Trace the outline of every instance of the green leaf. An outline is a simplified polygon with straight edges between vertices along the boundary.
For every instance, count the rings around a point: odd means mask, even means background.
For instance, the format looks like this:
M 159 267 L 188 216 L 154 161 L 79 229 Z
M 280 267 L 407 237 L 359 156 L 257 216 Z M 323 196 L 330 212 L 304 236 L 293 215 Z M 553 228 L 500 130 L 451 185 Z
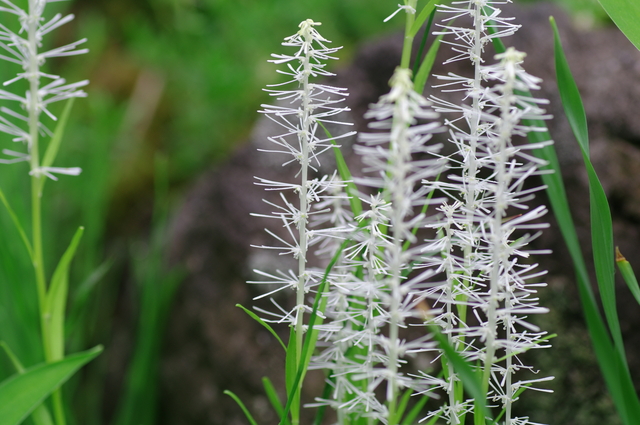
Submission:
M 51 284 L 47 293 L 44 308 L 47 344 L 45 348 L 47 361 L 55 361 L 64 358 L 64 322 L 68 289 L 68 281 L 69 267 L 81 238 L 84 231 L 84 227 L 79 227 L 62 257 L 52 276 Z
M 290 410 L 294 419 L 297 415 L 299 406 L 295 401 L 297 399 L 298 401 L 300 396 L 297 392 L 299 381 L 297 374 L 297 369 L 298 365 L 296 347 L 295 327 L 291 326 L 290 331 L 289 343 L 287 347 L 285 362 L 285 384 L 287 396 L 287 403 L 285 407 L 283 416 L 281 416 L 280 424 L 283 425 L 287 419 Z
M 55 131 L 48 145 L 42 160 L 41 167 L 48 167 L 52 166 L 58 153 L 62 140 L 65 129 L 75 98 L 71 97 L 67 102 L 58 122 Z M 44 179 L 40 179 L 41 183 L 39 190 L 40 195 L 41 194 L 44 186 L 44 182 L 48 179 L 42 178 Z
M 231 397 L 239 406 L 242 410 L 251 425 L 257 425 L 256 421 L 254 419 L 242 401 L 232 392 L 226 389 L 223 393 Z
M 62 360 L 52 363 L 42 363 L 26 370 L 21 374 L 16 374 L 0 383 L 0 417 L 3 425 L 18 425 L 52 392 L 69 379 L 78 369 L 98 355 L 103 350 L 100 345 L 90 350 L 69 356 Z
M 22 374 L 25 370 L 22 364 L 15 354 L 10 348 L 6 342 L 4 341 L 0 341 L 0 347 L 2 347 L 10 360 L 12 364 L 18 373 Z
M 342 251 L 351 240 L 347 239 L 341 245 L 334 255 L 326 268 L 316 294 L 303 344 L 300 361 L 295 369 L 296 372 L 294 381 L 290 384 L 289 381 L 289 353 L 287 353 L 287 362 L 286 366 L 287 372 L 287 402 L 284 411 L 284 416 L 281 418 L 280 425 L 284 424 L 285 417 L 297 404 L 294 403 L 295 397 L 300 397 L 297 393 L 297 389 L 305 374 L 318 337 L 318 331 L 314 326 L 322 324 L 322 319 L 317 312 L 324 313 L 328 299 L 324 294 L 328 291 L 329 286 L 328 277 L 333 267 L 341 256 Z M 292 335 L 290 339 L 290 346 L 294 344 L 292 331 Z
M 44 404 L 40 404 L 33 412 L 31 417 L 36 425 L 54 425 L 54 424 L 48 409 Z M 13 352 L 5 341 L 0 341 L 0 347 L 2 347 L 12 363 L 14 367 L 19 374 L 23 374 L 25 370 L 21 362 Z
M 268 330 L 277 340 L 286 352 L 287 348 L 287 347 L 281 339 L 269 324 L 265 322 L 258 316 L 254 313 L 239 304 L 235 304 L 237 305 L 235 306 L 240 308 L 252 318 Z
M 3 191 L 0 188 L 0 199 L 4 205 L 8 212 L 27 250 L 31 259 L 33 259 L 33 251 L 31 245 L 27 236 L 23 229 L 17 216 L 14 211 L 11 207 L 6 198 Z
M 396 415 L 390 422 L 396 423 L 400 423 L 401 419 L 403 416 L 407 406 L 412 393 L 412 389 L 407 389 L 402 396 L 395 411 Z
M 361 201 L 357 194 L 357 188 L 353 182 L 352 175 L 340 150 L 328 129 L 320 122 L 319 122 L 325 133 L 331 140 L 331 142 L 334 146 L 333 151 L 335 156 L 337 168 L 341 179 L 346 185 L 346 189 L 345 191 L 349 199 L 351 209 L 354 216 L 357 216 L 361 214 L 363 209 Z
M 620 252 L 616 246 L 616 262 L 623 278 L 639 305 L 640 303 L 640 288 L 637 279 L 633 270 L 630 264 L 626 259 Z
M 476 416 L 483 418 L 488 417 L 486 405 L 486 395 L 483 390 L 480 377 L 476 374 L 472 368 L 462 357 L 449 343 L 436 326 L 429 326 L 429 330 L 433 333 L 434 338 L 460 378 L 467 392 L 474 398 L 477 409 Z
M 413 406 L 409 412 L 405 417 L 401 423 L 401 425 L 412 425 L 418 416 L 429 399 L 429 396 L 423 395 L 417 403 Z M 436 415 L 436 420 L 440 415 L 440 414 Z
M 630 41 L 634 44 L 636 48 L 640 49 L 640 27 L 637 22 L 640 22 L 640 2 L 637 0 L 598 0 L 604 9 L 618 27 Z
M 435 9 L 436 5 L 436 0 L 429 0 L 418 15 L 409 31 L 410 37 L 415 37 L 424 23 Z M 448 1 L 442 1 L 438 3 L 448 3 Z
M 589 144 L 586 117 L 581 98 L 564 54 L 557 27 L 554 18 L 549 18 L 554 32 L 554 46 L 557 80 L 558 87 L 564 109 L 580 147 L 587 170 L 590 194 L 592 245 L 598 286 L 600 290 L 604 310 L 615 345 L 621 356 L 625 359 L 624 349 L 617 311 L 615 292 L 615 282 L 614 249 L 611 213 L 606 195 L 589 158 Z
M 262 381 L 265 392 L 272 406 L 278 415 L 278 416 L 283 418 L 284 408 L 275 389 L 273 385 L 268 377 L 263 377 Z
M 563 51 L 555 21 L 550 18 L 554 32 L 556 67 L 559 89 L 567 117 L 574 116 L 569 120 L 574 125 L 584 125 L 585 128 L 576 127 L 574 131 L 580 147 L 588 174 L 591 206 L 592 241 L 596 273 L 605 312 L 614 343 L 612 344 L 596 305 L 588 280 L 579 276 L 579 289 L 588 328 L 594 345 L 594 349 L 607 386 L 624 423 L 628 425 L 635 423 L 640 415 L 640 401 L 636 395 L 626 361 L 617 313 L 614 288 L 613 241 L 611 218 L 608 202 L 589 158 L 586 122 L 581 123 L 581 116 L 584 112 L 581 99 L 576 87 Z
M 436 37 L 431 46 L 418 70 L 418 71 L 414 79 L 414 88 L 417 93 L 422 93 L 427 80 L 430 74 L 438 52 L 443 36 L 442 34 Z

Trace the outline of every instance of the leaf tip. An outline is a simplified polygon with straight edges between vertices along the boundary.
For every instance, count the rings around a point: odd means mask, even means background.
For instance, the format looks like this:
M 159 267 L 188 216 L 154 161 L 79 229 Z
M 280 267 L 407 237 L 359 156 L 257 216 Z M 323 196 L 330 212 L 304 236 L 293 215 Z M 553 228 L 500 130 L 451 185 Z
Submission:
M 626 258 L 622 255 L 619 249 L 620 248 L 616 246 L 615 251 L 615 261 L 618 263 L 623 262 L 627 262 Z

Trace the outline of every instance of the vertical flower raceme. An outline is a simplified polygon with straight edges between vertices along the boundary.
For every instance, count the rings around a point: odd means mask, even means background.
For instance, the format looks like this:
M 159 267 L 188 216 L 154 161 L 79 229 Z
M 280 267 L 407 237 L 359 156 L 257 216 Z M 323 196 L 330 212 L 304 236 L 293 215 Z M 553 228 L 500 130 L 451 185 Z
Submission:
M 339 418 L 354 414 L 391 424 L 398 420 L 397 407 L 400 392 L 407 388 L 417 389 L 414 381 L 403 368 L 407 356 L 431 348 L 426 336 L 407 342 L 401 334 L 401 329 L 406 328 L 410 319 L 419 316 L 417 304 L 423 300 L 421 286 L 432 271 L 423 269 L 417 276 L 408 272 L 420 269 L 417 263 L 421 255 L 421 249 L 414 232 L 428 220 L 424 212 L 415 212 L 434 202 L 429 197 L 430 188 L 420 183 L 425 179 L 434 179 L 443 169 L 444 162 L 438 153 L 441 146 L 428 143 L 434 133 L 440 131 L 441 125 L 433 120 L 439 116 L 431 109 L 431 104 L 414 91 L 409 69 L 397 68 L 390 82 L 391 91 L 370 108 L 365 117 L 371 119 L 370 127 L 374 132 L 363 134 L 355 150 L 361 156 L 368 176 L 354 180 L 359 184 L 372 188 L 378 192 L 374 195 L 361 196 L 361 202 L 370 207 L 356 218 L 358 225 L 352 237 L 354 243 L 345 252 L 345 267 L 350 267 L 350 278 L 341 283 L 342 291 L 349 294 L 349 300 L 336 318 L 339 325 L 333 341 L 349 347 L 349 354 L 345 356 L 345 346 L 340 350 L 333 348 L 321 356 L 324 366 L 331 370 L 337 399 L 324 402 L 337 408 Z M 383 400 L 377 400 L 377 388 L 385 388 Z
M 488 78 L 496 84 L 487 91 L 488 104 L 497 109 L 495 114 L 482 114 L 488 128 L 487 150 L 490 154 L 487 168 L 492 171 L 493 181 L 488 187 L 488 194 L 485 206 L 490 211 L 483 226 L 485 240 L 487 244 L 489 291 L 484 297 L 483 312 L 476 315 L 480 320 L 479 327 L 485 333 L 480 337 L 486 346 L 482 360 L 484 364 L 484 383 L 491 388 L 492 398 L 505 409 L 505 425 L 530 423 L 527 418 L 513 418 L 511 412 L 512 403 L 516 400 L 516 391 L 525 384 L 531 389 L 545 391 L 532 385 L 552 378 L 545 377 L 523 382 L 513 382 L 513 374 L 520 369 L 534 370 L 520 361 L 518 355 L 531 349 L 545 347 L 542 339 L 546 333 L 527 320 L 529 315 L 545 313 L 548 309 L 537 306 L 536 288 L 547 284 L 530 281 L 547 273 L 536 270 L 537 264 L 527 261 L 532 254 L 549 253 L 527 249 L 527 244 L 539 234 L 539 229 L 547 227 L 546 223 L 537 222 L 547 211 L 543 205 L 529 210 L 524 202 L 542 187 L 524 188 L 526 178 L 540 174 L 539 167 L 546 164 L 528 152 L 534 149 L 539 149 L 552 142 L 513 146 L 512 137 L 525 136 L 528 132 L 545 130 L 523 124 L 526 119 L 530 122 L 547 118 L 539 105 L 546 101 L 519 94 L 538 89 L 539 80 L 528 74 L 520 67 L 524 54 L 510 47 L 505 53 L 495 56 L 499 63 L 487 69 Z M 517 214 L 511 217 L 507 216 L 509 209 Z M 538 231 L 534 234 L 522 233 L 530 230 Z
M 267 230 L 280 244 L 279 246 L 262 246 L 261 248 L 278 250 L 283 254 L 291 254 L 298 262 L 298 270 L 286 272 L 279 271 L 275 274 L 256 270 L 265 279 L 251 283 L 278 285 L 277 290 L 289 287 L 296 291 L 295 307 L 290 311 L 276 304 L 278 312 L 269 314 L 275 315 L 274 321 L 289 322 L 295 327 L 297 353 L 301 351 L 304 326 L 303 314 L 309 307 L 305 305 L 305 295 L 317 285 L 322 275 L 307 266 L 309 247 L 319 242 L 325 237 L 339 235 L 340 230 L 336 228 L 317 230 L 310 229 L 310 216 L 327 214 L 326 210 L 313 210 L 312 205 L 321 203 L 334 196 L 336 188 L 344 184 L 337 179 L 328 176 L 312 177 L 312 173 L 320 164 L 320 155 L 333 146 L 330 139 L 319 137 L 321 123 L 346 124 L 335 120 L 335 116 L 348 110 L 342 103 L 347 95 L 346 90 L 314 82 L 314 78 L 334 75 L 325 70 L 326 62 L 340 48 L 330 48 L 326 46 L 327 41 L 314 28 L 320 24 L 308 19 L 300 24 L 300 31 L 286 39 L 281 45 L 298 49 L 291 55 L 273 55 L 273 63 L 286 65 L 286 69 L 279 72 L 291 78 L 287 81 L 265 90 L 277 99 L 277 105 L 263 105 L 261 112 L 276 123 L 283 132 L 277 136 L 269 137 L 271 148 L 262 151 L 287 155 L 283 165 L 296 164 L 295 181 L 279 182 L 257 177 L 257 184 L 280 193 L 281 204 L 269 203 L 275 210 L 268 217 L 277 220 L 286 230 L 287 236 L 281 236 Z M 352 132 L 343 134 L 333 139 L 352 136 Z
M 49 33 L 72 20 L 74 16 L 57 14 L 47 21 L 43 16 L 46 4 L 52 0 L 28 0 L 28 11 L 23 10 L 8 0 L 2 0 L 0 11 L 15 15 L 19 23 L 19 30 L 13 31 L 7 26 L 0 24 L 0 46 L 4 49 L 0 58 L 20 66 L 23 70 L 14 78 L 3 83 L 5 87 L 15 84 L 24 79 L 28 85 L 26 93 L 22 95 L 0 89 L 0 99 L 16 102 L 24 113 L 5 107 L 0 108 L 0 131 L 11 135 L 14 141 L 26 143 L 26 152 L 6 149 L 2 152 L 13 158 L 0 160 L 4 163 L 26 161 L 30 162 L 30 174 L 37 178 L 45 176 L 56 180 L 55 174 L 78 175 L 81 170 L 76 167 L 67 168 L 55 167 L 50 163 L 52 156 L 45 156 L 41 161 L 38 141 L 41 134 L 52 135 L 50 131 L 40 118 L 42 112 L 53 120 L 58 120 L 49 108 L 52 103 L 74 97 L 83 97 L 87 94 L 80 89 L 88 84 L 87 80 L 68 84 L 61 76 L 45 73 L 42 69 L 45 62 L 50 58 L 76 55 L 86 53 L 87 49 L 77 48 L 86 41 L 86 38 L 64 46 L 42 51 L 43 39 Z
M 443 92 L 462 92 L 461 103 L 433 98 L 437 110 L 451 118 L 444 120 L 449 128 L 449 140 L 458 151 L 449 158 L 457 172 L 438 185 L 451 199 L 440 208 L 447 219 L 435 226 L 442 238 L 437 243 L 443 254 L 427 258 L 427 264 L 436 265 L 446 276 L 446 284 L 432 288 L 429 294 L 440 313 L 431 320 L 443 329 L 451 345 L 469 361 L 478 364 L 483 371 L 483 385 L 489 401 L 498 402 L 505 408 L 505 424 L 525 424 L 527 419 L 511 419 L 511 404 L 520 385 L 512 382 L 512 374 L 519 369 L 532 369 L 519 362 L 517 354 L 541 346 L 544 333 L 525 319 L 527 315 L 545 312 L 537 304 L 534 287 L 544 285 L 529 282 L 545 273 L 535 271 L 526 245 L 538 235 L 525 232 L 546 226 L 535 222 L 547 212 L 543 206 L 528 210 L 527 202 L 540 187 L 524 188 L 528 177 L 540 174 L 539 167 L 545 164 L 529 152 L 545 145 L 514 145 L 513 139 L 541 129 L 523 123 L 548 118 L 539 106 L 547 101 L 524 96 L 523 92 L 536 89 L 538 81 L 520 69 L 522 55 L 511 50 L 496 57 L 498 63 L 488 64 L 482 54 L 492 39 L 511 35 L 519 27 L 500 15 L 499 2 L 487 0 L 472 0 L 439 7 L 446 16 L 441 34 L 454 37 L 446 43 L 453 45 L 454 56 L 445 63 L 468 59 L 473 66 L 473 77 L 451 74 L 437 77 L 442 81 Z M 461 399 L 462 385 L 453 366 L 447 364 L 445 376 L 448 404 L 441 409 L 443 417 L 451 424 L 463 423 L 465 415 L 472 409 L 473 401 Z M 470 17 L 472 24 L 470 28 L 461 27 L 459 21 Z

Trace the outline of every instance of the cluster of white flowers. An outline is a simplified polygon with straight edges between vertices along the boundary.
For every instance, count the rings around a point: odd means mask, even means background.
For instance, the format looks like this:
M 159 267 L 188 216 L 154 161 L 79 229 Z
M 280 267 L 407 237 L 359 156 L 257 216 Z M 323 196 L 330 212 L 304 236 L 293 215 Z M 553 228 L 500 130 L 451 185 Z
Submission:
M 491 65 L 484 64 L 483 49 L 491 39 L 512 34 L 518 27 L 501 17 L 495 1 L 473 0 L 440 7 L 447 16 L 439 34 L 450 35 L 455 56 L 446 62 L 469 59 L 475 68 L 473 78 L 451 74 L 440 77 L 445 91 L 462 92 L 464 99 L 459 105 L 433 97 L 429 101 L 414 91 L 410 70 L 398 67 L 390 82 L 390 90 L 366 113 L 372 132 L 362 135 L 355 149 L 362 159 L 366 176 L 353 179 L 362 191 L 348 193 L 366 207 L 354 216 L 345 210 L 344 183 L 332 176 L 308 181 L 307 172 L 319 153 L 331 148 L 330 140 L 316 138 L 317 123 L 346 110 L 335 106 L 346 94 L 343 90 L 308 82 L 309 75 L 329 75 L 320 60 L 329 59 L 336 49 L 327 48 L 309 20 L 302 23 L 300 32 L 282 44 L 300 48 L 295 56 L 276 56 L 275 63 L 287 63 L 295 90 L 269 90 L 276 98 L 293 102 L 296 106 L 263 106 L 263 112 L 287 130 L 283 135 L 269 139 L 278 147 L 272 151 L 290 154 L 300 165 L 300 183 L 280 183 L 259 179 L 257 183 L 278 191 L 290 190 L 299 194 L 299 206 L 282 197 L 284 206 L 272 205 L 278 210 L 269 216 L 281 221 L 294 242 L 289 242 L 269 231 L 283 246 L 270 248 L 293 254 L 300 262 L 298 273 L 264 274 L 268 279 L 257 283 L 279 282 L 282 287 L 296 287 L 298 298 L 294 311 L 281 310 L 279 318 L 301 328 L 306 294 L 318 284 L 321 276 L 304 267 L 309 245 L 329 236 L 350 241 L 335 263 L 323 318 L 329 321 L 322 326 L 324 348 L 309 367 L 328 370 L 328 380 L 333 390 L 330 397 L 317 399 L 315 406 L 328 405 L 337 410 L 339 423 L 348 423 L 357 416 L 388 423 L 398 422 L 397 403 L 404 388 L 423 395 L 441 388 L 447 395 L 442 406 L 424 419 L 438 415 L 451 424 L 464 423 L 464 416 L 475 408 L 473 400 L 462 398 L 462 381 L 426 332 L 415 340 L 405 340 L 400 331 L 411 322 L 438 326 L 461 355 L 483 374 L 483 386 L 489 402 L 503 406 L 505 425 L 529 424 L 528 418 L 512 418 L 511 407 L 521 386 L 531 386 L 550 378 L 513 382 L 513 375 L 518 369 L 533 369 L 521 363 L 517 354 L 544 346 L 545 333 L 529 321 L 528 316 L 547 311 L 536 303 L 537 279 L 544 274 L 528 261 L 533 252 L 527 246 L 547 224 L 538 222 L 547 210 L 542 206 L 529 210 L 528 203 L 541 187 L 525 187 L 528 178 L 541 174 L 544 163 L 530 152 L 552 143 L 516 144 L 513 139 L 542 129 L 527 123 L 548 118 L 540 106 L 546 102 L 522 94 L 538 88 L 539 80 L 525 73 L 521 66 L 524 55 L 510 48 Z M 407 356 L 421 352 L 433 352 L 444 361 L 444 377 L 432 377 L 424 370 L 417 376 L 406 373 Z M 312 201 L 320 206 L 316 221 L 332 222 L 335 227 L 313 232 L 307 227 Z M 431 141 L 433 134 L 448 130 L 449 141 L 458 151 L 445 158 L 440 152 L 442 146 Z M 469 16 L 473 21 L 473 28 L 455 27 L 452 21 Z M 415 230 L 427 229 L 434 237 L 420 241 Z M 340 244 L 324 242 L 322 250 L 335 252 Z M 456 116 L 438 123 L 439 113 Z M 408 13 L 416 13 L 412 8 L 398 5 Z M 313 49 L 314 40 L 321 48 Z
M 55 174 L 78 175 L 81 171 L 78 167 L 65 168 L 41 165 L 38 150 L 38 138 L 40 134 L 52 135 L 50 130 L 40 121 L 40 116 L 43 112 L 53 120 L 57 120 L 56 116 L 48 109 L 52 103 L 75 97 L 85 97 L 86 93 L 81 88 L 88 84 L 87 80 L 67 84 L 64 78 L 43 72 L 42 68 L 47 59 L 87 53 L 87 49 L 77 47 L 87 41 L 84 39 L 46 51 L 41 51 L 43 37 L 52 31 L 73 20 L 74 16 L 57 14 L 47 21 L 43 16 L 46 4 L 53 0 L 29 0 L 28 11 L 23 10 L 8 0 L 1 0 L 0 11 L 15 15 L 19 22 L 19 31 L 13 31 L 0 23 L 0 45 L 4 53 L 0 58 L 9 62 L 21 66 L 22 70 L 16 77 L 5 82 L 3 86 L 9 86 L 21 80 L 28 81 L 28 89 L 23 96 L 4 90 L 0 90 L 0 99 L 17 102 L 21 110 L 26 111 L 26 115 L 5 107 L 0 108 L 0 131 L 11 135 L 14 141 L 26 143 L 27 153 L 4 149 L 3 153 L 11 157 L 0 161 L 6 163 L 29 161 L 31 167 L 30 174 L 36 176 L 45 176 L 56 180 Z M 45 84 L 41 84 L 41 79 L 50 80 Z

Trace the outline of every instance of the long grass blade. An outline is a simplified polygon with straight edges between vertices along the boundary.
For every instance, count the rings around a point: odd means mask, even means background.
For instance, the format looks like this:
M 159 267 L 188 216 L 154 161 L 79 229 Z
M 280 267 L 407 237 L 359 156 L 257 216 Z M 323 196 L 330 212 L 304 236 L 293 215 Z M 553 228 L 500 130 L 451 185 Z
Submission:
M 33 250 L 29 239 L 24 231 L 16 214 L 8 202 L 3 192 L 0 188 L 0 199 L 4 205 L 12 220 L 15 226 L 18 231 L 22 241 L 24 244 L 28 252 L 31 259 L 33 258 Z
M 236 304 L 236 307 L 239 307 L 253 319 L 264 327 L 273 335 L 283 348 L 286 352 L 287 347 L 272 327 L 258 316 L 254 313 L 244 307 L 240 304 Z
M 587 306 L 583 297 L 583 305 L 587 314 L 587 322 L 599 363 L 611 395 L 624 423 L 630 425 L 640 417 L 640 401 L 636 395 L 627 365 L 617 312 L 615 297 L 613 237 L 610 211 L 606 196 L 589 158 L 588 136 L 581 99 L 562 49 L 560 38 L 555 21 L 550 19 L 554 32 L 556 67 L 559 89 L 567 117 L 572 115 L 570 123 L 577 126 L 574 131 L 583 156 L 589 180 L 591 208 L 592 240 L 595 268 L 604 309 L 614 343 L 612 345 L 601 318 L 595 315 L 597 308 L 595 304 Z M 580 288 L 581 294 L 586 291 Z
M 251 425 L 257 425 L 257 424 L 253 417 L 242 401 L 232 392 L 228 390 L 224 390 L 223 393 L 231 397 L 238 405 L 241 409 L 245 415 L 245 416 Z
M 563 106 L 577 140 L 581 149 L 588 175 L 590 192 L 592 245 L 598 286 L 599 287 L 605 314 L 615 345 L 621 356 L 625 360 L 624 348 L 617 311 L 615 292 L 615 278 L 613 235 L 611 213 L 606 195 L 590 160 L 588 132 L 585 112 L 579 92 L 572 75 L 563 50 L 555 20 L 550 18 L 554 33 L 554 45 L 557 80 Z
M 442 34 L 436 37 L 429 49 L 416 74 L 414 80 L 414 88 L 417 93 L 422 93 L 426 84 L 426 81 L 431 73 L 432 68 L 435 62 L 436 56 L 438 52 L 443 36 Z

